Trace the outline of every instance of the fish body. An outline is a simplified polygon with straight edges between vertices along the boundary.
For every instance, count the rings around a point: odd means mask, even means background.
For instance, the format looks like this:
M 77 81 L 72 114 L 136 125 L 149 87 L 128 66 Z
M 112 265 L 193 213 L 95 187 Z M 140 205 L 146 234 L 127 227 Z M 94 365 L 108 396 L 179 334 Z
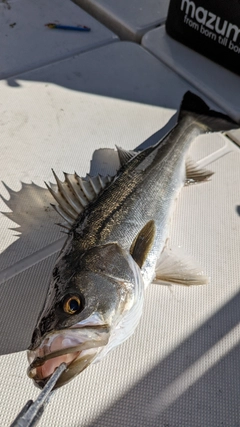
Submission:
M 206 279 L 194 271 L 186 278 L 186 272 L 168 276 L 155 271 L 164 249 L 168 235 L 168 227 L 176 197 L 186 181 L 186 177 L 196 180 L 206 179 L 212 174 L 191 166 L 186 169 L 188 151 L 192 142 L 198 135 L 211 131 L 233 129 L 237 125 L 225 115 L 211 111 L 203 101 L 195 95 L 187 92 L 182 103 L 177 124 L 159 143 L 138 153 L 126 152 L 119 149 L 119 155 L 122 166 L 116 176 L 99 193 L 95 198 L 90 195 L 90 202 L 83 200 L 82 193 L 74 200 L 78 193 L 76 182 L 81 186 L 86 185 L 79 178 L 75 183 L 67 176 L 68 193 L 59 183 L 59 195 L 54 194 L 57 201 L 62 198 L 63 217 L 69 215 L 71 224 L 67 239 L 54 267 L 46 301 L 35 328 L 28 354 L 30 365 L 28 373 L 38 386 L 43 387 L 49 377 L 61 362 L 67 362 L 68 368 L 58 381 L 57 386 L 63 385 L 92 363 L 100 360 L 112 349 L 127 339 L 134 331 L 141 317 L 144 297 L 144 289 L 156 278 L 175 283 L 194 284 L 205 283 Z M 93 189 L 102 181 L 100 176 L 95 183 L 89 178 Z

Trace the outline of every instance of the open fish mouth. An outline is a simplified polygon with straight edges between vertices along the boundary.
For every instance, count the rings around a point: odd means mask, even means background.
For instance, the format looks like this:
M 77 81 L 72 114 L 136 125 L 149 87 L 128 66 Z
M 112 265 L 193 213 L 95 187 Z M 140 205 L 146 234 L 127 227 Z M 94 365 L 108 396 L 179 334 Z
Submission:
M 57 367 L 63 362 L 67 365 L 67 369 L 61 376 L 55 386 L 57 388 L 65 384 L 82 371 L 93 361 L 102 348 L 104 346 L 108 343 L 109 337 L 109 328 L 103 327 L 89 328 L 88 327 L 63 330 L 53 334 L 48 334 L 37 349 L 28 351 L 28 356 L 29 366 L 27 372 L 28 376 L 34 380 L 34 382 L 38 387 L 43 388 L 51 375 L 52 375 Z

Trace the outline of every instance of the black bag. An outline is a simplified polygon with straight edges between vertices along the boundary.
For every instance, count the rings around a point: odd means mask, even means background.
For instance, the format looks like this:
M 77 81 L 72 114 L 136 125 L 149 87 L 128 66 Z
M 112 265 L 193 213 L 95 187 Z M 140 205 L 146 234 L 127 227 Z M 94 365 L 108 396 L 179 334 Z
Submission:
M 234 72 L 240 75 L 240 0 L 171 0 L 166 25 L 166 30 L 169 35 L 178 41 L 188 46 Z

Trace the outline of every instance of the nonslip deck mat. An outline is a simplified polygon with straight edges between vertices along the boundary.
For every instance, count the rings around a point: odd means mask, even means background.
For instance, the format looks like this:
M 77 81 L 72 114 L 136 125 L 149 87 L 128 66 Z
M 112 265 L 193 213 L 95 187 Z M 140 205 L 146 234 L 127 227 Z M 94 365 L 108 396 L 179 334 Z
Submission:
M 197 158 L 215 172 L 211 181 L 183 189 L 177 202 L 170 234 L 171 244 L 178 246 L 180 251 L 197 260 L 211 278 L 209 285 L 190 289 L 174 286 L 170 288 L 153 284 L 146 290 L 144 313 L 138 328 L 133 337 L 98 364 L 89 368 L 75 379 L 57 392 L 48 407 L 39 425 L 100 427 L 109 426 L 158 426 L 171 425 L 198 426 L 238 426 L 239 409 L 238 400 L 239 378 L 236 374 L 239 362 L 239 266 L 237 260 L 240 256 L 239 249 L 239 193 L 238 189 L 240 154 L 237 147 L 221 135 L 210 135 L 196 139 L 191 156 Z M 38 392 L 26 375 L 27 362 L 25 351 L 17 353 L 0 356 L 1 373 L 0 426 L 7 426 L 26 401 L 37 396 Z M 22 322 L 12 314 L 20 309 L 28 310 L 31 318 L 31 301 L 36 299 L 40 302 L 39 290 L 53 267 L 54 257 L 37 264 L 1 286 L 3 294 L 1 312 L 7 321 L 4 325 L 5 337 L 10 326 L 17 329 L 15 322 Z M 15 343 L 21 342 L 21 335 L 14 337 L 14 328 L 12 332 Z M 21 325 L 30 331 L 32 325 L 28 323 Z M 22 288 L 20 296 L 16 294 Z
M 0 317 L 1 332 L 0 381 L 0 427 L 8 427 L 27 400 L 36 398 L 39 392 L 27 376 L 26 348 L 45 294 L 59 243 L 64 238 L 55 224 L 56 216 L 49 208 L 43 181 L 52 181 L 51 166 L 61 178 L 61 171 L 75 172 L 83 175 L 93 167 L 90 163 L 94 151 L 103 147 L 114 148 L 115 144 L 133 149 L 164 125 L 179 106 L 183 93 L 193 88 L 143 49 L 130 43 L 115 43 L 105 47 L 56 64 L 17 77 L 18 88 L 1 82 L 0 116 L 3 121 L 0 164 L 1 176 L 1 193 L 7 201 L 1 201 L 0 211 L 12 211 L 12 220 L 2 213 L 0 217 L 2 238 L 0 260 L 2 279 L 0 283 L 1 304 Z M 180 251 L 196 260 L 210 278 L 209 285 L 190 289 L 152 285 L 146 291 L 143 316 L 134 336 L 99 363 L 90 367 L 67 385 L 57 391 L 39 423 L 39 427 L 121 427 L 180 427 L 236 427 L 239 422 L 239 324 L 240 192 L 240 154 L 238 146 L 221 134 L 210 134 L 196 139 L 191 150 L 190 156 L 215 173 L 209 182 L 184 188 L 179 197 L 171 224 L 170 243 Z M 13 230 L 19 224 L 21 234 Z M 98 63 L 98 80 L 95 72 Z

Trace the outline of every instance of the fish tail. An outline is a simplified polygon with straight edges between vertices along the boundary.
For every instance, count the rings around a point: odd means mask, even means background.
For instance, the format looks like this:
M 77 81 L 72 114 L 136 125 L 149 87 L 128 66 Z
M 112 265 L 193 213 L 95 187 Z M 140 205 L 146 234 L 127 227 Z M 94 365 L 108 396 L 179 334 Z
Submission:
M 235 129 L 240 127 L 240 125 L 235 122 L 228 116 L 224 114 L 210 109 L 209 107 L 200 97 L 189 91 L 185 93 L 182 101 L 178 118 L 180 120 L 185 117 L 191 115 L 198 119 L 202 123 L 207 127 L 209 131 L 213 132 L 226 131 L 231 129 Z

